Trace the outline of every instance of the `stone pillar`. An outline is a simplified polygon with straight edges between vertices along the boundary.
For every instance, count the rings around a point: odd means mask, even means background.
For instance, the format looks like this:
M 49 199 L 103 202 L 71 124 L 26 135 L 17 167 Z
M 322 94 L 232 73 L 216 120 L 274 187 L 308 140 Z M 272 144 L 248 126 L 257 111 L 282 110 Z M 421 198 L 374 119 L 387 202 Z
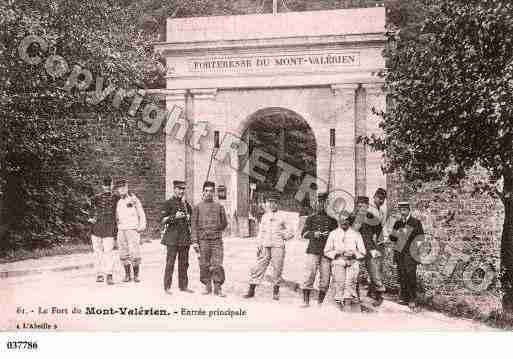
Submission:
M 366 162 L 367 150 L 365 144 L 361 143 L 356 143 L 355 148 L 355 157 L 356 171 L 355 175 L 356 185 L 355 190 L 356 196 L 362 196 L 367 195 Z M 356 115 L 355 138 L 357 141 L 358 137 L 366 135 L 366 118 L 367 120 L 365 91 L 360 87 L 356 93 Z
M 217 89 L 190 89 L 192 103 L 190 120 L 191 124 L 191 133 L 188 142 L 188 147 L 191 160 L 189 166 L 192 172 L 193 190 L 193 200 L 195 204 L 202 200 L 202 190 L 203 184 L 207 179 L 207 174 L 214 144 L 214 130 L 219 130 L 216 126 L 216 111 L 214 111 Z M 209 180 L 217 183 L 216 176 L 217 163 L 213 160 L 209 176 Z
M 345 83 L 331 85 L 337 104 L 335 131 L 336 129 L 336 145 L 332 167 L 333 171 L 332 176 L 332 189 L 343 190 L 353 195 L 355 192 L 355 126 L 356 108 L 355 91 L 359 85 L 355 83 Z
M 238 174 L 237 187 L 237 219 L 238 231 L 237 235 L 241 237 L 247 237 L 250 235 L 249 230 L 249 204 L 248 195 L 250 190 L 250 186 L 249 175 L 242 170 L 240 170 Z M 248 155 L 245 156 L 238 156 L 239 166 L 246 166 L 246 161 L 250 160 Z M 249 144 L 250 131 L 248 126 L 248 130 L 243 134 L 242 139 L 244 142 Z
M 366 131 L 369 138 L 373 133 L 377 136 L 382 136 L 382 130 L 378 125 L 382 118 L 374 113 L 373 109 L 379 112 L 386 110 L 386 96 L 382 89 L 382 83 L 369 83 L 367 84 L 363 84 L 366 94 Z M 382 152 L 374 151 L 367 147 L 366 162 L 367 192 L 368 196 L 372 196 L 378 187 L 386 188 L 387 184 L 386 177 L 381 168 L 384 162 Z
M 186 115 L 186 90 L 168 90 L 165 92 L 166 108 L 171 115 L 167 121 L 165 131 L 165 196 L 167 200 L 173 193 L 172 180 L 186 180 L 186 160 L 185 149 L 186 147 L 183 134 L 187 129 L 187 125 L 185 121 Z M 173 127 L 174 121 L 176 123 Z M 190 195 L 188 198 L 191 199 Z

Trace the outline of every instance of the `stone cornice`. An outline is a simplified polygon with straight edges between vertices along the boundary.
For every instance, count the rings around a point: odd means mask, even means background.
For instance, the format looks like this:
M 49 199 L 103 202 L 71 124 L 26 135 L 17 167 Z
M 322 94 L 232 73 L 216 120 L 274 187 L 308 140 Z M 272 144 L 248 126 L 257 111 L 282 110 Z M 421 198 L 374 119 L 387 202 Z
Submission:
M 370 95 L 374 95 L 376 96 L 384 94 L 383 87 L 383 82 L 374 82 L 372 83 L 362 83 L 362 87 L 365 89 L 367 94 Z
M 215 99 L 217 92 L 217 88 L 207 88 L 205 89 L 191 89 L 190 91 L 194 97 L 194 99 L 203 99 L 203 100 L 207 99 L 211 99 L 211 100 Z
M 261 48 L 283 48 L 303 46 L 336 45 L 360 44 L 380 46 L 384 46 L 385 38 L 383 33 L 376 33 L 374 34 L 339 35 L 321 36 L 294 37 L 286 38 L 253 39 L 243 40 L 225 40 L 213 41 L 191 42 L 180 43 L 166 42 L 154 43 L 155 51 L 167 56 L 176 53 L 183 54 L 184 51 L 191 52 L 205 50 L 223 50 L 238 49 Z
M 330 86 L 333 93 L 335 95 L 340 92 L 341 93 L 354 93 L 360 84 L 356 83 L 336 83 L 338 84 L 333 84 Z

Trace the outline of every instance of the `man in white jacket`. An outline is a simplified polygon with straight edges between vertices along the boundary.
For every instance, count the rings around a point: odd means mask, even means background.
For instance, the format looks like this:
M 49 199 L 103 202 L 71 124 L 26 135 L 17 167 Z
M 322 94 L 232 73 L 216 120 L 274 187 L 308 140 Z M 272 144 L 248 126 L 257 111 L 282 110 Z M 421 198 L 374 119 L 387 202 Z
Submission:
M 126 180 L 119 180 L 116 185 L 120 198 L 116 206 L 116 216 L 118 232 L 117 237 L 120 253 L 120 258 L 125 270 L 125 277 L 124 281 L 128 282 L 132 280 L 131 271 L 131 265 L 133 268 L 133 275 L 134 282 L 139 282 L 139 272 L 141 259 L 140 250 L 140 232 L 144 231 L 146 227 L 146 217 L 141 202 L 133 193 L 129 193 Z
M 292 239 L 294 236 L 294 231 L 288 225 L 284 213 L 278 210 L 279 193 L 272 192 L 267 200 L 269 211 L 264 214 L 261 221 L 257 238 L 257 264 L 250 270 L 249 291 L 243 298 L 254 298 L 256 286 L 261 283 L 270 263 L 273 268 L 273 274 L 272 279 L 273 285 L 273 300 L 279 300 L 279 290 L 282 279 L 282 274 L 285 256 L 285 241 Z
M 335 300 L 338 304 L 342 311 L 345 306 L 349 306 L 358 301 L 357 284 L 360 262 L 365 257 L 366 253 L 364 242 L 360 233 L 352 229 L 350 225 L 351 221 L 349 217 L 343 216 L 340 220 L 340 227 L 330 232 L 324 251 L 324 255 L 332 260 L 331 264 L 332 268 L 332 281 L 335 292 Z

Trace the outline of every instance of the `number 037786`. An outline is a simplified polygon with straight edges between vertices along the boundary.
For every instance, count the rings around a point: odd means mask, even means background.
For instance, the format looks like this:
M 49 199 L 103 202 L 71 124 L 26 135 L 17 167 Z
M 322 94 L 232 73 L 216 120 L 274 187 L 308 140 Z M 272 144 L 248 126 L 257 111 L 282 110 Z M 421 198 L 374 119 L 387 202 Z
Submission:
M 14 350 L 34 350 L 38 349 L 38 347 L 37 342 L 27 341 L 7 341 L 6 345 L 7 349 Z

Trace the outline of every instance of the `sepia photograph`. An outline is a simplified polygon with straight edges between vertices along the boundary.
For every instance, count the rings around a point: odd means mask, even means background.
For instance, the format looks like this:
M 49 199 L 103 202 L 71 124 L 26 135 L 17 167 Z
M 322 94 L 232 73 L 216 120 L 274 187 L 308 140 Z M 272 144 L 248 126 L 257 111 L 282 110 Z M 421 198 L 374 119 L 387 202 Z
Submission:
M 501 333 L 513 331 L 513 1 L 488 0 L 2 0 L 0 10 L 0 332 L 9 333 L 1 349 L 8 353 L 37 351 L 41 343 L 24 334 L 119 332 L 123 333 L 174 332 L 302 332 Z

